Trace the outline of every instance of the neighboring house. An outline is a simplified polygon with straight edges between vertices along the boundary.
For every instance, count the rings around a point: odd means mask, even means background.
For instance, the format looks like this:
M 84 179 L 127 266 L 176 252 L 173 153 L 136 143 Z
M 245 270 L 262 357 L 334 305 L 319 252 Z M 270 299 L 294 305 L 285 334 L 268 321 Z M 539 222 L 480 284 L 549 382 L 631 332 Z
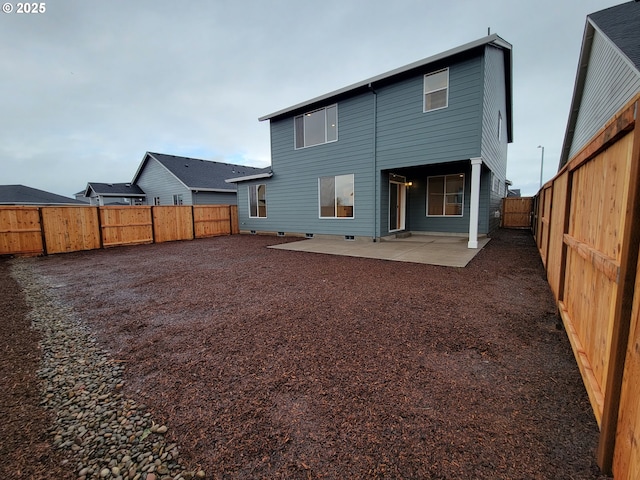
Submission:
M 570 112 L 561 155 L 559 168 L 561 168 L 586 145 L 611 117 L 620 110 L 640 92 L 640 1 L 632 1 L 587 15 Z
M 505 196 L 507 146 L 512 140 L 512 46 L 495 34 L 259 118 L 270 121 L 272 169 L 259 174 L 238 175 L 227 181 L 237 183 L 240 230 L 244 232 L 275 232 L 307 235 L 336 235 L 346 239 L 365 238 L 375 240 L 401 232 L 459 234 L 469 236 L 468 248 L 477 248 L 477 234 L 487 234 L 500 226 L 501 198 Z
M 86 203 L 77 200 L 34 188 L 21 185 L 0 185 L 0 205 L 36 205 L 40 206 L 55 205 L 86 205 Z
M 141 189 L 146 195 L 146 203 L 152 205 L 184 205 L 207 204 L 223 204 L 236 205 L 236 185 L 224 182 L 228 178 L 242 176 L 249 176 L 269 170 L 252 167 L 178 156 L 147 152 L 140 164 L 133 178 L 131 184 Z
M 97 205 L 101 206 L 108 205 L 141 205 L 145 203 L 145 193 L 139 186 L 128 183 L 105 183 L 89 182 L 84 192 L 84 197 L 88 200 L 91 205 Z

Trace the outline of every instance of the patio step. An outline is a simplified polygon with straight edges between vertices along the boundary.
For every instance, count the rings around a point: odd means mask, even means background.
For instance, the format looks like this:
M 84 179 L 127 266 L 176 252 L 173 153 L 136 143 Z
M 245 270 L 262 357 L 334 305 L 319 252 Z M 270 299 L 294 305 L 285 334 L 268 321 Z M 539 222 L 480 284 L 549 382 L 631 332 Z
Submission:
M 396 233 L 395 238 L 407 238 L 411 237 L 411 232 L 407 231 L 403 232 L 400 232 Z

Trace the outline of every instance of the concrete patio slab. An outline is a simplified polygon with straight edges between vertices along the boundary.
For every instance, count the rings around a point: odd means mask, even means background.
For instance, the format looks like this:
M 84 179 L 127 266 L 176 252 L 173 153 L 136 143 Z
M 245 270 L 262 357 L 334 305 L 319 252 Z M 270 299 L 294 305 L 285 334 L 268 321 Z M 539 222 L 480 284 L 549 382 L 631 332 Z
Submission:
M 339 239 L 315 238 L 271 246 L 268 248 L 316 253 L 360 257 L 396 261 L 455 267 L 465 267 L 489 241 L 488 237 L 478 238 L 478 249 L 467 249 L 468 238 L 464 237 L 432 236 L 428 235 L 415 235 L 405 238 L 400 238 L 378 242 L 356 241 L 350 241 Z

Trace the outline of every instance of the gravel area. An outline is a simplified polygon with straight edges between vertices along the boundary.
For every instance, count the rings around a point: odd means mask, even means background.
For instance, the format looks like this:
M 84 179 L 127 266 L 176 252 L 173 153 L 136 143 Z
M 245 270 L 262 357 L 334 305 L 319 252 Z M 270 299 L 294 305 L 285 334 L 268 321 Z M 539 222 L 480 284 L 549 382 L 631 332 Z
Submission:
M 287 238 L 236 236 L 84 252 L 29 259 L 0 260 L 1 286 L 8 294 L 0 303 L 6 319 L 1 375 L 11 388 L 0 394 L 0 404 L 7 414 L 0 433 L 11 440 L 2 443 L 0 473 L 1 478 L 139 478 L 143 480 L 198 477 L 214 479 L 288 478 L 293 479 L 383 478 L 484 479 L 606 479 L 594 464 L 598 430 L 568 342 L 559 320 L 533 240 L 527 231 L 500 231 L 465 269 L 267 249 Z
M 55 420 L 49 430 L 54 448 L 69 452 L 72 460 L 65 463 L 78 480 L 96 478 L 120 480 L 159 479 L 185 480 L 204 477 L 204 471 L 188 471 L 179 464 L 177 444 L 165 442 L 163 436 L 167 431 L 167 426 L 155 423 L 144 405 L 122 394 L 124 365 L 119 361 L 110 358 L 97 343 L 85 324 L 77 319 L 72 309 L 65 305 L 50 289 L 57 285 L 47 285 L 25 262 L 15 262 L 10 274 L 20 285 L 25 295 L 32 327 L 39 334 L 42 359 L 37 373 L 42 385 L 42 398 L 40 405 L 51 412 Z

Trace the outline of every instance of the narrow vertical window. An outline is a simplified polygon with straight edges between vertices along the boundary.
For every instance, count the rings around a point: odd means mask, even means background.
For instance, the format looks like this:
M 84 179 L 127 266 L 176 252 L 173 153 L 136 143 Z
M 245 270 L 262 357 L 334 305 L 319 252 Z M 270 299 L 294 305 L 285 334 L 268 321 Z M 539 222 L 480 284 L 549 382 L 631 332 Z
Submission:
M 424 76 L 424 105 L 423 112 L 427 112 L 448 107 L 449 72 L 448 68 Z
M 501 141 L 502 133 L 502 116 L 501 112 L 499 112 L 498 117 L 498 130 L 497 135 L 498 141 Z
M 251 185 L 249 188 L 249 216 L 252 218 L 267 218 L 266 188 L 266 184 L 260 184 L 258 185 Z

